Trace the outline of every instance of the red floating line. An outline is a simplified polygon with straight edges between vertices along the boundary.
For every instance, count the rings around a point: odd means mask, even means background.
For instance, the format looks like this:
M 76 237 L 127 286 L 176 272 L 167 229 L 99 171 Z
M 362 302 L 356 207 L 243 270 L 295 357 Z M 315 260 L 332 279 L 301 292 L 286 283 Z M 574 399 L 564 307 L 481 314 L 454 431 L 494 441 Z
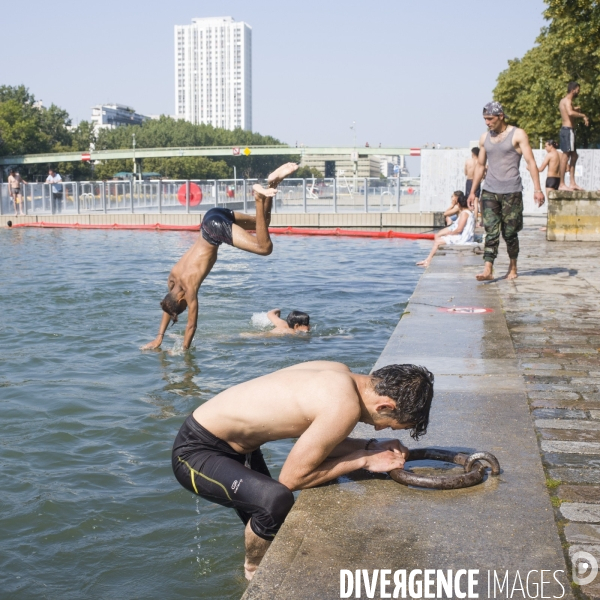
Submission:
M 427 239 L 434 239 L 434 233 L 413 233 L 390 231 L 372 231 L 348 230 L 339 228 L 331 229 L 320 229 L 285 227 L 274 227 L 268 229 L 271 234 L 288 235 L 323 236 L 335 236 L 377 238 Z M 199 225 L 174 225 L 155 223 L 157 224 L 89 224 L 42 222 L 33 222 L 31 223 L 17 223 L 12 227 L 83 229 L 140 230 L 169 231 L 199 231 Z

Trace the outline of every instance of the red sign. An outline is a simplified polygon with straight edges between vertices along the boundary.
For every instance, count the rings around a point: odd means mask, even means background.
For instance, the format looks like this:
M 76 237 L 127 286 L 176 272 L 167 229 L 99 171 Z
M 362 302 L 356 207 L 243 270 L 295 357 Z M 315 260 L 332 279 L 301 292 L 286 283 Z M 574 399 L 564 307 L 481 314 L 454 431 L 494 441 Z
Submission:
M 421 154 L 421 149 L 419 148 L 411 148 L 410 151 L 410 156 L 420 156 Z
M 233 146 L 232 151 L 233 156 L 239 156 L 241 153 L 241 151 L 239 147 L 234 147 Z
M 81 160 L 84 161 L 89 162 L 91 159 L 91 154 L 89 153 L 82 153 L 81 156 Z
M 451 308 L 440 308 L 441 311 L 456 314 L 478 314 L 489 313 L 493 312 L 493 309 L 480 307 L 453 307 Z

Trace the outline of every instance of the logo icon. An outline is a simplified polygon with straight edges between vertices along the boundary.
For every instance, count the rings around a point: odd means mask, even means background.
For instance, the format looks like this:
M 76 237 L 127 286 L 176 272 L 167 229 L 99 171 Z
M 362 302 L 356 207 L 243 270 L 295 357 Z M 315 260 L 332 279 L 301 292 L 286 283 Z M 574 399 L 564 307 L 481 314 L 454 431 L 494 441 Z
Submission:
M 240 486 L 243 481 L 243 479 L 238 480 L 240 481 L 236 480 L 232 483 L 231 488 L 235 494 L 237 492 Z
M 584 551 L 577 551 L 572 557 L 572 575 L 574 583 L 575 583 L 581 586 L 590 584 L 596 577 L 598 573 L 598 560 L 591 554 Z

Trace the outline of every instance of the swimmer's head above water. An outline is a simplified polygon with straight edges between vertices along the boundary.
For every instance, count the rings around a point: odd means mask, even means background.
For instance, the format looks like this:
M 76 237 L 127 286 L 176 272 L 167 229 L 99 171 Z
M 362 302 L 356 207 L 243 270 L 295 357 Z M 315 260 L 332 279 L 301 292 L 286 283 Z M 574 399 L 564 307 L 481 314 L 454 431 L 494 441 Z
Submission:
M 162 310 L 170 316 L 174 325 L 178 320 L 178 315 L 182 313 L 187 307 L 186 301 L 182 298 L 178 299 L 178 294 L 174 293 L 174 290 L 170 290 L 160 304 Z
M 372 373 L 373 389 L 378 395 L 388 397 L 395 401 L 396 409 L 385 414 L 383 412 L 372 416 L 377 430 L 378 421 L 385 426 L 385 420 L 390 418 L 400 423 L 410 424 L 410 434 L 413 439 L 417 440 L 427 432 L 430 408 L 433 396 L 434 375 L 424 367 L 410 364 L 394 364 L 382 368 Z
M 306 332 L 310 331 L 310 324 L 309 322 L 310 318 L 308 314 L 300 311 L 292 310 L 288 315 L 285 320 L 289 327 L 295 331 L 302 331 Z

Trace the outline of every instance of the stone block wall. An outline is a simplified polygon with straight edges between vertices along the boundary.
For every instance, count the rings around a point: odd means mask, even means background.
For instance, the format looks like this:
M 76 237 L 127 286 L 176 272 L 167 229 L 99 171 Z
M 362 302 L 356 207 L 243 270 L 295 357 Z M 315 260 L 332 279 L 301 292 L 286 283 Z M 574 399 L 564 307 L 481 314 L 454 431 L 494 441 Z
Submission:
M 548 209 L 547 241 L 600 241 L 600 192 L 577 192 L 557 191 L 549 193 Z

